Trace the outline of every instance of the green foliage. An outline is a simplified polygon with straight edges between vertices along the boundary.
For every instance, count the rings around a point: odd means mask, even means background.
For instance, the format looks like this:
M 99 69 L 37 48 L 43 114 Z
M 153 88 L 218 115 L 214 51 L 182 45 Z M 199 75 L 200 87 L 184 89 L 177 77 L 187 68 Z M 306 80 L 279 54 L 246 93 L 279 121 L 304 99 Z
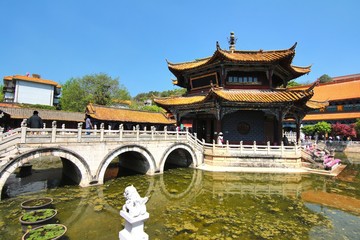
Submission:
M 329 76 L 327 74 L 323 74 L 319 79 L 320 83 L 325 83 L 333 81 L 333 79 Z
M 143 102 L 148 99 L 153 99 L 157 97 L 164 97 L 177 96 L 181 96 L 185 94 L 186 93 L 186 89 L 182 88 L 178 88 L 180 89 L 169 90 L 161 92 L 155 91 L 151 91 L 147 93 L 140 93 L 133 98 L 134 100 L 139 102 Z
M 1 85 L 0 83 L 0 102 L 3 102 L 4 100 L 3 87 L 2 83 Z
M 305 135 L 310 136 L 314 134 L 315 132 L 314 125 L 307 125 L 303 127 L 302 126 L 301 130 Z
M 98 74 L 86 75 L 81 78 L 72 78 L 65 83 L 62 88 L 62 95 L 60 101 L 61 106 L 62 110 L 71 111 L 83 112 L 85 109 L 88 103 L 93 102 L 91 103 L 102 105 L 110 105 L 114 99 L 121 100 L 130 100 L 130 94 L 124 86 L 119 84 L 118 78 L 112 79 L 109 75 L 102 73 Z
M 330 133 L 331 131 L 331 124 L 328 123 L 324 121 L 320 122 L 319 122 L 314 125 L 314 130 L 320 134 Z
M 287 87 L 293 87 L 299 86 L 303 85 L 299 83 L 294 80 L 292 80 L 288 82 Z
M 357 119 L 355 123 L 355 127 L 354 125 L 355 129 L 355 130 L 357 134 L 357 136 L 360 136 L 360 119 Z
M 49 224 L 30 230 L 26 235 L 25 240 L 49 240 L 54 239 L 61 236 L 65 233 L 66 229 L 63 225 L 55 224 Z
M 21 220 L 25 222 L 34 223 L 38 221 L 47 219 L 53 217 L 56 213 L 57 212 L 53 209 L 38 209 L 40 210 L 28 211 L 30 212 L 25 212 L 21 218 Z

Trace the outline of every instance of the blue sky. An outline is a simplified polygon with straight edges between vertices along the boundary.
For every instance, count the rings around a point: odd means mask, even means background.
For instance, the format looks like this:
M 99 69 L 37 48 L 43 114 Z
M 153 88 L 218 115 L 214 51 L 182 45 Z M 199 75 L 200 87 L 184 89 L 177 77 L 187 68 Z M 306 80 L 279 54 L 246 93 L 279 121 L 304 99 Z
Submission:
M 282 0 L 254 0 L 250 1 L 230 0 L 215 1 L 211 0 L 153 1 L 97 0 L 0 0 L 0 27 L 1 31 L 0 44 L 0 76 L 31 73 L 40 74 L 42 78 L 52 80 L 62 84 L 72 77 L 81 77 L 87 74 L 105 73 L 114 78 L 119 78 L 120 83 L 126 87 L 132 96 L 142 92 L 170 90 L 175 88 L 171 81 L 174 77 L 167 67 L 166 59 L 176 63 L 211 56 L 215 50 L 217 40 L 223 49 L 228 49 L 227 40 L 231 31 L 237 36 L 236 50 L 265 50 L 288 49 L 297 41 L 296 54 L 292 64 L 299 66 L 312 65 L 312 72 L 296 80 L 299 82 L 312 82 L 325 73 L 332 77 L 360 73 L 360 18 L 359 14 L 360 4 L 359 0 L 325 1 L 303 0 L 298 1 Z

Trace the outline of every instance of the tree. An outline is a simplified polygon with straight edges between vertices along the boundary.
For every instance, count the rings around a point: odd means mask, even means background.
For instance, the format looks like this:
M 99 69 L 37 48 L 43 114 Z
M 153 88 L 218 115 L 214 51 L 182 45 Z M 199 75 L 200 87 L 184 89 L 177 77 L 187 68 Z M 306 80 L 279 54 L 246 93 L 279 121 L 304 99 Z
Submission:
M 3 102 L 4 100 L 3 87 L 4 87 L 1 83 L 0 86 L 0 102 Z
M 357 134 L 357 136 L 360 136 L 360 119 L 357 119 L 354 125 L 355 130 Z
M 101 105 L 109 105 L 115 100 L 130 100 L 130 95 L 126 88 L 119 84 L 118 78 L 113 79 L 106 74 L 102 73 L 98 73 L 100 74 L 86 75 L 81 78 L 72 78 L 67 81 L 63 86 L 62 91 L 62 95 L 60 101 L 61 106 L 62 110 L 83 112 L 85 109 L 87 104 L 90 102 Z
M 338 122 L 335 124 L 333 124 L 331 125 L 332 129 L 332 134 L 335 135 L 346 137 L 356 137 L 356 135 L 355 124 L 349 124 L 351 125 L 343 124 L 342 124 Z
M 320 83 L 325 83 L 333 81 L 333 79 L 329 76 L 327 74 L 323 74 L 319 79 Z
M 320 122 L 319 122 L 314 125 L 314 131 L 319 133 L 320 134 L 327 134 L 331 132 L 331 124 L 328 123 L 324 121 Z
M 288 82 L 287 87 L 293 87 L 300 86 L 302 85 L 294 80 L 292 80 Z
M 313 135 L 315 131 L 314 129 L 314 125 L 307 125 L 303 127 L 302 126 L 301 130 L 305 135 L 309 136 Z

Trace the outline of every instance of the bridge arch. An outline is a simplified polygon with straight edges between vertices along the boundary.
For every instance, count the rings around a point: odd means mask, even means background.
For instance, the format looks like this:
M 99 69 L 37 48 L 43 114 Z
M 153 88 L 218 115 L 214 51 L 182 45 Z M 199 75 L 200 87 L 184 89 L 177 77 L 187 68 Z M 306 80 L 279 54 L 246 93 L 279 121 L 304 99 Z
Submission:
M 198 160 L 194 151 L 192 147 L 191 148 L 188 144 L 182 143 L 176 143 L 172 145 L 164 152 L 164 153 L 160 161 L 159 167 L 160 169 L 160 173 L 163 173 L 164 171 L 165 164 L 168 159 L 169 156 L 175 151 L 180 150 L 184 151 L 185 155 L 186 158 L 190 158 L 192 159 L 184 159 L 187 161 L 191 160 L 191 163 L 187 165 L 195 167 L 198 166 Z
M 152 154 L 144 147 L 137 145 L 124 145 L 114 150 L 106 155 L 99 165 L 99 167 L 97 173 L 98 184 L 103 184 L 105 175 L 105 172 L 110 163 L 118 156 L 124 153 L 130 152 L 134 152 L 140 154 L 149 165 L 149 169 L 147 170 L 146 174 L 153 175 L 156 171 L 156 162 Z
M 92 180 L 91 173 L 90 169 L 86 161 L 78 154 L 68 149 L 60 147 L 44 147 L 42 148 L 34 149 L 17 156 L 5 165 L 1 167 L 0 176 L 0 190 L 2 190 L 6 182 L 9 177 L 17 168 L 22 166 L 27 163 L 31 162 L 32 159 L 38 158 L 44 156 L 48 156 L 50 155 L 59 157 L 68 160 L 75 165 L 81 174 L 80 179 L 79 185 L 83 187 L 89 185 Z

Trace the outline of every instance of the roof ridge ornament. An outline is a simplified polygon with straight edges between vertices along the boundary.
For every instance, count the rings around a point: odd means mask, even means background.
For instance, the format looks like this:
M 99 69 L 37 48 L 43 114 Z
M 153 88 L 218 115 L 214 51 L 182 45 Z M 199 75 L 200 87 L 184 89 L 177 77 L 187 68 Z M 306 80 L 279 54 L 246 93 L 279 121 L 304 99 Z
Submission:
M 229 48 L 230 51 L 233 52 L 235 51 L 235 46 L 237 39 L 235 36 L 234 32 L 230 32 L 230 38 L 228 38 Z

